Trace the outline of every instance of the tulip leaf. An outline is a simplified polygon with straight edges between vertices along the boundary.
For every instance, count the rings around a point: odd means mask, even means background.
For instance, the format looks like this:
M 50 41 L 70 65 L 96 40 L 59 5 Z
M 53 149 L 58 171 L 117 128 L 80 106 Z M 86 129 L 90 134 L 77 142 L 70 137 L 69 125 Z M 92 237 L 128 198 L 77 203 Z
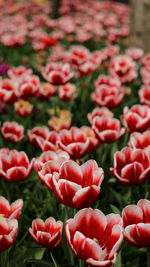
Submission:
M 24 266 L 26 267 L 30 267 L 32 263 L 33 264 L 35 265 L 33 266 L 40 267 L 53 267 L 55 266 L 51 263 L 47 262 L 43 260 L 39 260 L 30 259 L 26 260 Z
M 115 206 L 111 204 L 110 205 L 110 206 L 113 212 L 119 214 L 121 213 L 119 209 Z
M 117 257 L 116 264 L 115 262 L 114 267 L 121 267 L 121 252 L 120 252 Z

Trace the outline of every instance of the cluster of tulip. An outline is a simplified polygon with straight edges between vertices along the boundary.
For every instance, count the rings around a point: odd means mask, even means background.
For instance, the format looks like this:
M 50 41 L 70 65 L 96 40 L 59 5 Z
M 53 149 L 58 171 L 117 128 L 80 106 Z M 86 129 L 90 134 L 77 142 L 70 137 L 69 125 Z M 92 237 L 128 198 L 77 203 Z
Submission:
M 52 7 L 50 1 L 39 2 L 35 0 L 24 2 L 11 1 L 0 1 L 0 44 L 2 51 L 0 70 L 0 174 L 1 179 L 0 202 L 0 252 L 7 251 L 16 259 L 16 266 L 20 266 L 21 262 L 34 264 L 38 266 L 77 266 L 79 260 L 80 266 L 123 266 L 128 262 L 133 266 L 133 259 L 129 256 L 125 257 L 124 248 L 120 248 L 123 240 L 134 247 L 150 248 L 150 214 L 149 187 L 148 180 L 150 176 L 150 54 L 144 55 L 143 50 L 135 47 L 128 47 L 129 35 L 129 6 L 108 1 L 63 0 L 60 10 L 60 17 L 54 20 L 50 18 Z M 34 245 L 30 236 L 40 248 L 40 256 L 33 252 L 31 262 L 28 249 Z M 143 263 L 142 259 L 145 249 L 138 254 L 137 250 L 131 249 L 137 259 L 137 266 Z M 9 260 L 10 267 L 14 267 L 10 256 L 6 262 L 5 257 L 0 257 L 1 265 L 5 267 Z M 70 247 L 68 255 L 64 241 L 64 237 Z M 9 51 L 15 51 L 15 57 L 11 56 Z M 123 258 L 117 256 L 119 248 Z M 18 232 L 18 219 L 20 223 L 20 228 Z M 150 267 L 150 255 L 148 265 Z

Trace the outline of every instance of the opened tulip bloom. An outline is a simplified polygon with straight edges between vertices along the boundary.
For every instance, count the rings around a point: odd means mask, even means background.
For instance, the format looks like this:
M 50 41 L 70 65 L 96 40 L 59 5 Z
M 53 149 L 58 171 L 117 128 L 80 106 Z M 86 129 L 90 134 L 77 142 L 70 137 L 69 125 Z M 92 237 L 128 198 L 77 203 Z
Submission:
M 7 249 L 11 246 L 12 246 L 16 239 L 18 230 L 18 221 L 15 219 L 8 219 L 2 216 L 0 216 L 0 252 L 1 252 Z
M 3 136 L 7 141 L 16 143 L 22 140 L 24 137 L 23 132 L 24 134 L 24 128 L 23 126 L 18 124 L 17 122 L 13 121 L 14 122 L 10 122 L 6 121 L 8 122 L 4 122 L 2 129 L 1 127 L 1 132 Z
M 0 197 L 0 216 L 2 216 L 9 219 L 19 219 L 19 215 L 20 216 L 23 205 L 23 200 L 21 199 L 19 199 L 15 201 L 10 205 L 8 201 L 5 197 L 1 196 Z
M 126 242 L 133 246 L 140 247 L 150 247 L 150 201 L 145 199 L 142 199 L 138 201 L 137 205 L 129 205 L 124 208 L 122 212 L 122 216 L 124 229 L 124 238 Z
M 101 142 L 106 143 L 112 143 L 118 140 L 125 132 L 125 128 L 120 128 L 120 121 L 114 118 L 109 117 L 105 116 L 96 116 L 93 121 L 92 126 L 93 130 L 95 133 L 97 137 Z
M 29 164 L 29 160 L 25 152 L 22 151 L 20 152 L 16 150 L 10 150 L 8 154 L 4 154 L 0 153 L 0 175 L 9 182 L 20 182 L 25 180 L 30 176 L 33 166 L 34 158 Z
M 45 140 L 46 139 L 47 139 L 49 132 L 48 128 L 45 126 L 41 126 L 43 127 L 35 127 L 31 130 L 27 130 L 27 136 L 29 140 L 34 146 L 39 147 L 41 148 Z
M 103 266 L 108 267 L 115 263 L 117 254 L 117 251 L 119 248 L 123 239 L 122 222 L 120 215 L 116 214 L 109 214 L 105 216 L 100 210 L 96 209 L 94 210 L 90 208 L 86 208 L 81 210 L 77 213 L 73 219 L 67 220 L 65 227 L 65 232 L 68 243 L 72 251 L 76 256 L 85 261 L 88 265 L 93 266 L 99 266 L 97 267 Z
M 63 163 L 60 168 L 59 173 L 54 173 L 53 178 L 53 186 L 55 194 L 59 201 L 65 205 L 72 207 L 76 209 L 79 209 L 90 206 L 91 204 L 95 202 L 100 192 L 101 185 L 103 181 L 104 177 L 104 172 L 102 168 L 98 168 L 97 164 L 94 160 L 90 160 L 86 162 L 80 166 L 75 162 L 70 160 Z
M 100 108 L 97 108 L 93 109 L 93 111 L 92 112 L 87 114 L 87 118 L 90 124 L 92 125 L 93 121 L 96 116 L 100 117 L 101 116 L 106 116 L 112 118 L 113 118 L 113 114 L 108 108 L 104 107 Z
M 61 221 L 57 221 L 57 223 L 53 217 L 48 217 L 45 222 L 41 219 L 38 218 L 32 221 L 32 228 L 29 228 L 29 232 L 34 241 L 39 245 L 42 246 L 50 248 L 56 248 L 60 246 L 61 244 L 61 240 L 63 223 Z
M 44 164 L 45 163 L 51 160 L 56 160 L 63 157 L 64 158 L 67 160 L 69 159 L 69 156 L 67 152 L 61 150 L 57 150 L 56 152 L 49 150 L 50 151 L 46 151 L 41 154 L 40 157 L 36 158 L 35 162 L 34 163 L 34 167 L 36 171 L 40 171 L 42 168 Z
M 59 173 L 60 168 L 62 164 L 66 161 L 66 158 L 64 157 L 58 157 L 58 158 L 54 160 L 50 160 L 44 163 L 40 170 L 38 172 L 38 176 L 39 178 L 50 191 L 54 191 L 53 184 L 53 180 L 54 174 Z
M 84 157 L 89 151 L 90 141 L 89 139 L 83 130 L 76 127 L 71 127 L 71 129 L 69 130 L 63 130 L 61 131 L 59 136 L 60 138 L 57 143 L 59 148 L 65 151 L 69 154 L 71 158 L 76 159 L 78 159 Z
M 123 123 L 125 128 L 131 133 L 135 131 L 142 132 L 143 132 L 150 128 L 150 107 L 149 107 L 145 105 L 136 104 L 131 107 L 131 109 L 130 109 L 127 107 L 124 108 L 123 117 Z
M 150 130 L 148 130 L 142 133 L 137 132 L 133 132 L 130 136 L 130 139 L 128 145 L 132 148 L 137 148 L 145 150 L 148 154 L 150 158 Z
M 66 84 L 67 83 L 73 78 L 73 74 L 74 73 L 70 72 L 70 66 L 69 64 L 55 63 L 49 63 L 45 68 L 42 74 L 45 80 L 52 84 L 57 86 Z
M 116 178 L 119 183 L 126 186 L 133 185 L 139 185 L 144 183 L 150 176 L 150 160 L 148 155 L 144 150 L 140 149 L 126 147 L 121 150 L 122 151 L 117 151 L 114 155 L 114 168 L 111 168 L 111 172 Z

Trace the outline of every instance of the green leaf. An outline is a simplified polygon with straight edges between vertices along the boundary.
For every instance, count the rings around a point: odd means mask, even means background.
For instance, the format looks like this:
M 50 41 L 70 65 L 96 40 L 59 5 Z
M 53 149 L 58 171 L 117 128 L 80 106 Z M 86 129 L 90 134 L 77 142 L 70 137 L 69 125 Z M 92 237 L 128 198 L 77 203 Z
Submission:
M 53 267 L 55 266 L 51 263 L 41 260 L 40 260 L 29 259 L 25 261 L 24 266 L 26 267 L 30 266 L 30 267 L 32 266 L 28 264 L 33 264 L 37 267 Z
M 110 205 L 110 206 L 113 212 L 119 214 L 122 212 L 115 206 L 111 204 Z
M 114 267 L 121 267 L 121 252 L 120 252 L 117 257 L 116 264 L 115 262 Z

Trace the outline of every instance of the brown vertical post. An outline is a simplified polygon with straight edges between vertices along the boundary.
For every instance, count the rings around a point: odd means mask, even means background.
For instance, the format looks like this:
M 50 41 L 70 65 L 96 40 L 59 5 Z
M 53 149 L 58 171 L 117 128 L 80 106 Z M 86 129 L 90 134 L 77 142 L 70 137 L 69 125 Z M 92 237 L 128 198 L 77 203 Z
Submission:
M 142 48 L 147 52 L 148 51 L 150 51 L 150 0 L 130 0 L 131 4 L 130 27 L 131 25 L 131 44 Z

